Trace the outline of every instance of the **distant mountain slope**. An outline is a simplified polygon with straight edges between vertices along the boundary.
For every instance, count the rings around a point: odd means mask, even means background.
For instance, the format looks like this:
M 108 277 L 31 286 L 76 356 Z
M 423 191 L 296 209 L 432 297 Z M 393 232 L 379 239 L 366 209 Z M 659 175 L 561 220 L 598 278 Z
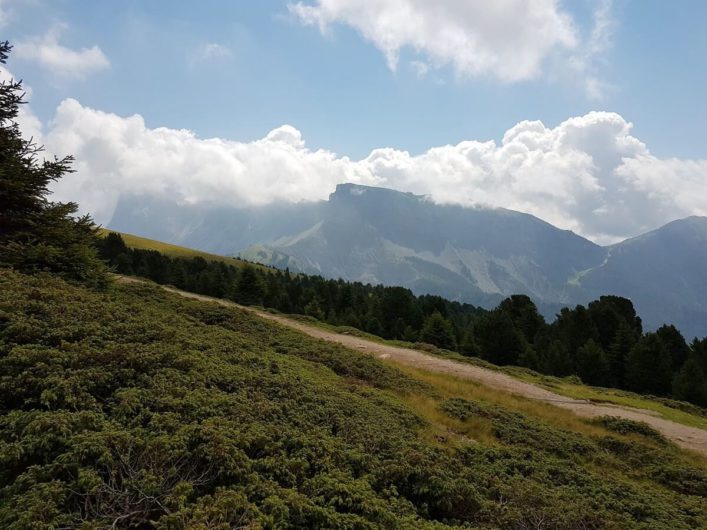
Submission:
M 688 338 L 707 335 L 707 217 L 691 217 L 672 222 L 656 230 L 609 247 L 607 261 L 603 264 L 585 273 L 579 281 L 588 299 L 600 294 L 613 293 L 631 298 L 649 326 L 655 326 L 666 321 L 676 323 Z
M 436 204 L 421 196 L 385 189 L 343 183 L 326 201 L 233 208 L 185 205 L 144 197 L 124 197 L 120 202 L 110 228 L 220 254 L 238 254 L 247 259 L 292 270 L 357 281 L 407 286 L 418 294 L 430 293 L 490 308 L 510 294 L 522 293 L 531 295 L 546 316 L 551 318 L 563 306 L 587 302 L 603 294 L 615 294 L 632 298 L 648 329 L 672 321 L 689 337 L 707 335 L 707 234 L 707 218 L 694 217 L 672 223 L 658 230 L 609 247 L 601 247 L 569 231 L 561 230 L 531 215 L 503 209 L 475 208 Z
M 369 282 L 404 285 L 418 293 L 433 292 L 450 298 L 478 303 L 495 301 L 511 293 L 526 292 L 541 300 L 560 303 L 571 302 L 571 290 L 567 281 L 580 271 L 602 263 L 606 250 L 570 232 L 560 230 L 530 215 L 503 209 L 468 208 L 435 204 L 423 197 L 391 190 L 347 184 L 338 186 L 322 209 L 322 220 L 300 233 L 248 249 L 240 254 L 248 259 L 283 263 L 306 272 Z

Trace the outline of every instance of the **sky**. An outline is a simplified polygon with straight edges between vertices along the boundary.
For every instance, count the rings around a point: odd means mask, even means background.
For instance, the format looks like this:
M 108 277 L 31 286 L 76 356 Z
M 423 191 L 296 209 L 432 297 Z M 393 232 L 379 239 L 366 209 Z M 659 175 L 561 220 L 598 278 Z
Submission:
M 245 205 L 326 198 L 340 182 L 356 182 L 428 195 L 434 202 L 510 208 L 524 211 L 606 245 L 689 215 L 707 215 L 707 31 L 707 3 L 702 0 L 436 0 L 258 0 L 214 1 L 0 0 L 0 31 L 15 47 L 1 76 L 24 79 L 29 101 L 19 121 L 25 134 L 45 145 L 48 155 L 74 154 L 76 171 L 53 186 L 56 200 L 74 200 L 100 223 L 108 224 L 121 193 L 158 194 L 182 203 Z

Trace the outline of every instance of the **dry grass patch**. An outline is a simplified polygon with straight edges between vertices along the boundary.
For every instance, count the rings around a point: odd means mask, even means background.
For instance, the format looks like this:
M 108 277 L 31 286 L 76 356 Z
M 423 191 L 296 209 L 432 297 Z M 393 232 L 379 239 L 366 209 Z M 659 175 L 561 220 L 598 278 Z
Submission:
M 544 402 L 536 401 L 509 393 L 493 389 L 471 380 L 450 375 L 430 372 L 393 361 L 384 361 L 396 366 L 402 372 L 432 387 L 438 395 L 431 397 L 410 396 L 405 399 L 429 421 L 435 424 L 448 425 L 452 428 L 461 428 L 453 418 L 443 419 L 448 416 L 439 409 L 439 403 L 445 399 L 458 398 L 491 404 L 538 419 L 554 427 L 593 436 L 604 436 L 611 433 L 606 429 L 589 423 L 571 412 Z M 486 433 L 479 441 L 493 439 L 489 421 Z M 461 422 L 465 427 L 469 420 Z

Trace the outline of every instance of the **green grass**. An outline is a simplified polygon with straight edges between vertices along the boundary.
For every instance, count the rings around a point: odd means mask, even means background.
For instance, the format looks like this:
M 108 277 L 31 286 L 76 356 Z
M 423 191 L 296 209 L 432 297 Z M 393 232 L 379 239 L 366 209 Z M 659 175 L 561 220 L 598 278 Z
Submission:
M 658 413 L 663 418 L 689 426 L 707 429 L 707 418 L 703 409 L 687 403 L 639 395 L 631 392 L 615 389 L 600 388 L 572 383 L 560 378 L 551 377 L 520 369 L 510 369 L 510 373 L 519 378 L 538 385 L 564 396 L 600 403 L 606 403 L 648 410 Z
M 328 331 L 356 336 L 382 344 L 414 349 L 449 359 L 502 372 L 517 378 L 543 387 L 563 396 L 599 403 L 605 403 L 647 410 L 655 412 L 665 419 L 693 427 L 707 429 L 707 411 L 689 403 L 642 395 L 623 390 L 593 387 L 574 383 L 567 379 L 543 375 L 528 369 L 517 367 L 500 367 L 478 358 L 464 356 L 456 352 L 440 349 L 431 345 L 394 340 L 387 340 L 350 327 L 331 325 L 313 318 L 299 315 L 286 315 L 292 319 L 302 321 Z
M 208 261 L 213 261 L 227 264 L 235 266 L 243 266 L 247 263 L 262 270 L 272 270 L 262 265 L 248 262 L 238 258 L 213 254 L 184 247 L 142 237 L 134 235 L 103 228 L 101 228 L 99 234 L 104 237 L 111 232 L 119 233 L 127 246 L 131 248 L 145 250 L 154 250 L 174 258 L 183 258 L 187 259 L 200 257 Z

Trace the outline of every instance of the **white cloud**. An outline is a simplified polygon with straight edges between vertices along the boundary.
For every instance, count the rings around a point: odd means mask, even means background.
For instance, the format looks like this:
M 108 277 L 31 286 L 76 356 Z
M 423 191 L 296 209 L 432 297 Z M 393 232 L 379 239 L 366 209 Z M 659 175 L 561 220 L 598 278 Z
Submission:
M 55 81 L 78 80 L 83 80 L 93 73 L 110 68 L 110 63 L 108 59 L 99 47 L 94 45 L 90 48 L 83 48 L 77 51 L 64 46 L 59 43 L 60 36 L 68 27 L 64 24 L 59 24 L 52 27 L 44 36 L 23 41 L 19 41 L 14 49 L 14 53 L 17 59 L 22 59 L 36 62 L 54 76 Z
M 561 9 L 557 0 L 377 0 L 373 2 L 362 0 L 317 0 L 313 3 L 297 2 L 288 5 L 289 10 L 304 24 L 318 26 L 324 33 L 334 24 L 345 24 L 357 30 L 383 53 L 390 68 L 395 70 L 401 52 L 406 49 L 417 53 L 434 66 L 451 65 L 459 76 L 491 75 L 507 83 L 537 77 L 545 59 L 556 50 L 574 49 L 578 45 L 577 32 L 571 16 Z
M 201 139 L 189 131 L 164 128 L 149 129 L 139 115 L 126 118 L 94 110 L 70 99 L 61 103 L 44 139 L 51 153 L 76 155 L 76 173 L 65 176 L 54 188 L 58 200 L 75 200 L 101 223 L 108 223 L 120 193 L 142 193 L 170 197 L 180 202 L 238 205 L 326 198 L 338 183 L 349 182 L 382 186 L 429 195 L 437 202 L 504 207 L 532 213 L 560 227 L 572 230 L 603 243 L 638 234 L 674 219 L 692 214 L 707 215 L 707 160 L 660 159 L 652 155 L 647 147 L 631 134 L 631 124 L 615 113 L 594 112 L 567 120 L 551 129 L 538 121 L 523 121 L 507 131 L 500 143 L 472 141 L 432 148 L 418 155 L 390 148 L 376 149 L 362 160 L 352 160 L 327 150 L 308 149 L 299 130 L 287 124 L 272 131 L 260 140 L 246 143 L 215 138 Z
M 198 47 L 189 59 L 190 66 L 193 66 L 199 63 L 210 62 L 222 59 L 226 59 L 232 57 L 233 54 L 230 48 L 217 43 L 205 43 Z
M 585 45 L 574 55 L 570 59 L 570 65 L 573 70 L 578 73 L 583 81 L 586 95 L 590 100 L 599 100 L 603 99 L 607 91 L 612 88 L 610 84 L 599 78 L 598 71 L 598 64 L 605 62 L 607 52 L 613 47 L 613 39 L 617 24 L 613 14 L 613 0 L 600 0 L 593 14 L 593 24 L 591 33 Z
M 410 62 L 410 65 L 415 72 L 418 79 L 424 79 L 429 72 L 430 68 L 428 64 L 423 61 L 415 60 Z

